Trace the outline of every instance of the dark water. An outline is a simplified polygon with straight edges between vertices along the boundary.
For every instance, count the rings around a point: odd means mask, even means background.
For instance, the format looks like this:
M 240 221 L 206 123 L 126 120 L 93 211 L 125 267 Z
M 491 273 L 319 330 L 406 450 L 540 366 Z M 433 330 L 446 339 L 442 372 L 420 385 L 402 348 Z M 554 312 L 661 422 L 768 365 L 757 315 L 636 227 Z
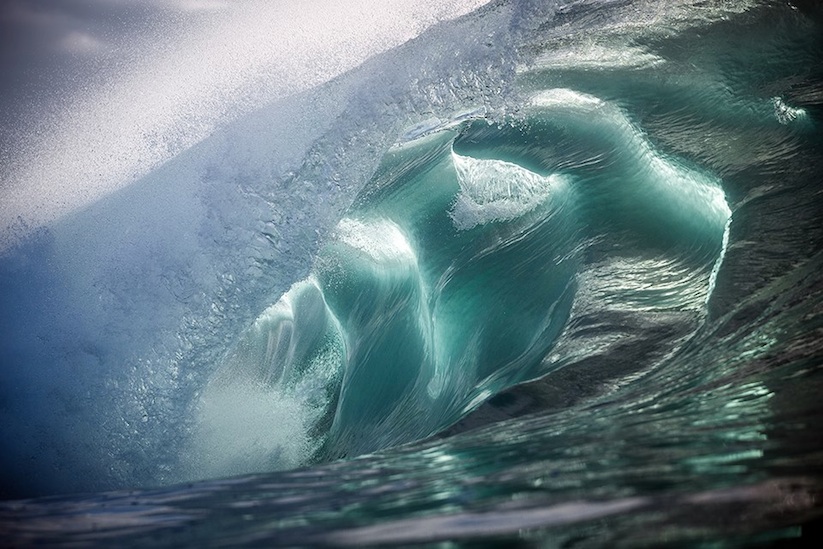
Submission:
M 6 545 L 247 546 L 466 544 L 551 547 L 792 545 L 815 535 L 823 515 L 823 457 L 820 428 L 823 241 L 823 12 L 814 2 L 574 2 L 563 4 L 497 2 L 434 30 L 283 106 L 265 107 L 226 131 L 225 142 L 265 121 L 274 135 L 281 112 L 299 112 L 297 127 L 322 120 L 321 133 L 297 164 L 255 181 L 261 169 L 230 145 L 208 141 L 183 162 L 204 166 L 195 195 L 211 224 L 200 224 L 197 245 L 211 250 L 180 271 L 174 261 L 156 258 L 147 276 L 164 277 L 184 312 L 177 332 L 145 339 L 152 352 L 136 363 L 146 371 L 125 379 L 112 374 L 77 401 L 61 405 L 81 431 L 61 466 L 38 438 L 24 434 L 5 459 L 9 472 L 45 478 L 10 482 L 15 500 L 0 503 L 0 538 Z M 155 189 L 175 173 L 166 168 L 128 193 L 76 216 L 3 260 L 3 295 L 62 278 L 51 269 L 24 263 L 25 257 L 59 257 L 61 234 L 89 236 L 129 204 L 158 205 Z M 112 300 L 164 334 L 175 309 L 156 309 L 148 289 L 113 287 Z M 81 376 L 118 353 L 92 346 L 74 366 Z M 88 435 L 87 409 L 129 424 Z M 222 271 L 214 300 L 197 301 L 210 273 Z M 20 337 L 4 354 L 21 361 L 33 354 Z M 122 490 L 24 500 L 20 497 L 113 488 Z M 170 370 L 157 365 L 174 355 L 174 383 L 160 387 Z M 21 315 L 27 328 L 47 315 L 30 311 Z M 116 396 L 136 392 L 146 397 L 125 406 Z M 26 409 L 7 393 L 4 412 Z M 105 282 L 130 280 L 119 271 Z M 246 166 L 236 173 L 222 163 Z

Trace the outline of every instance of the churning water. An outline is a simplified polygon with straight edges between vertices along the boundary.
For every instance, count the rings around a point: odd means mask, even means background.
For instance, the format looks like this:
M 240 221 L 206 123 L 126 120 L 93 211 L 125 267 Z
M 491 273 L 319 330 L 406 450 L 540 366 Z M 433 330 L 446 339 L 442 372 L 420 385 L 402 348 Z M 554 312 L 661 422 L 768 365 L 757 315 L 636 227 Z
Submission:
M 492 542 L 527 546 L 746 545 L 790 542 L 808 534 L 823 514 L 823 445 L 820 440 L 823 329 L 823 13 L 815 2 L 627 1 L 511 2 L 500 0 L 460 17 L 443 7 L 407 37 L 394 25 L 378 25 L 373 45 L 349 46 L 334 64 L 290 73 L 286 61 L 268 64 L 265 46 L 243 76 L 243 106 L 230 116 L 220 93 L 162 120 L 140 115 L 135 145 L 112 160 L 120 144 L 43 139 L 4 157 L 4 182 L 93 178 L 88 199 L 15 213 L 7 203 L 0 264 L 3 452 L 4 502 L 0 504 L 0 539 L 12 545 L 376 545 Z M 130 72 L 129 85 L 150 88 L 151 70 Z M 264 94 L 265 73 L 279 83 Z

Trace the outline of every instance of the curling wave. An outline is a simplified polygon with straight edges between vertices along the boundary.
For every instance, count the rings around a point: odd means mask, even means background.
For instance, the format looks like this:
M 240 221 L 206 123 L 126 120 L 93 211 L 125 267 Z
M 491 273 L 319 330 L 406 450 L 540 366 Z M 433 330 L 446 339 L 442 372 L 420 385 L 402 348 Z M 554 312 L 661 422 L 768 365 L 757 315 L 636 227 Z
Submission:
M 499 0 L 386 51 L 327 81 L 266 102 L 243 105 L 246 116 L 222 120 L 212 133 L 85 208 L 24 232 L 22 243 L 0 255 L 0 405 L 5 451 L 0 453 L 9 498 L 94 490 L 88 495 L 0 503 L 0 545 L 134 544 L 246 546 L 468 544 L 636 546 L 711 544 L 746 546 L 799 536 L 823 514 L 820 463 L 823 235 L 823 92 L 821 10 L 815 2 L 651 0 L 628 2 Z M 98 159 L 82 146 L 70 166 L 94 167 Z M 50 172 L 47 162 L 25 173 Z M 151 72 L 134 77 L 152 83 Z
M 506 388 L 544 376 L 562 366 L 565 360 L 548 357 L 568 325 L 619 310 L 623 321 L 597 330 L 597 335 L 566 334 L 565 346 L 607 345 L 633 326 L 669 326 L 681 341 L 698 327 L 708 297 L 710 277 L 723 252 L 724 232 L 731 214 L 718 180 L 657 152 L 619 108 L 595 97 L 563 88 L 538 93 L 523 114 L 498 126 L 476 116 L 393 147 L 317 256 L 310 277 L 296 284 L 258 318 L 241 339 L 203 395 L 203 409 L 210 410 L 212 401 L 249 402 L 248 388 L 268 393 L 274 406 L 280 406 L 285 393 L 298 402 L 301 426 L 289 441 L 270 436 L 268 425 L 261 431 L 256 460 L 239 451 L 236 466 L 221 473 L 253 472 L 274 455 L 302 453 L 304 462 L 358 455 L 433 435 Z M 238 426 L 206 416 L 196 438 L 194 471 L 201 475 L 209 448 L 237 447 L 230 443 Z M 291 457 L 280 466 L 294 466 Z

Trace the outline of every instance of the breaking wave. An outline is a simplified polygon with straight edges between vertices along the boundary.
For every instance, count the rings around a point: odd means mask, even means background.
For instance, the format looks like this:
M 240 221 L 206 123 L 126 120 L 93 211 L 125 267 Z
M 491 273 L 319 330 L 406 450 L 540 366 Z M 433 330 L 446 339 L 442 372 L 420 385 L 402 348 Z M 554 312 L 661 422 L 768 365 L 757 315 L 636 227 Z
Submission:
M 492 539 L 538 544 L 547 540 L 624 545 L 726 541 L 753 544 L 802 534 L 801 525 L 820 516 L 819 436 L 821 212 L 823 57 L 820 8 L 767 2 L 499 2 L 446 22 L 309 87 L 257 102 L 116 191 L 39 227 L 17 224 L 0 260 L 3 377 L 0 391 L 7 498 L 138 487 L 142 490 L 3 503 L 0 517 L 9 540 L 110 542 L 153 530 L 160 544 L 378 545 Z M 78 520 L 70 533 L 49 518 L 58 512 Z

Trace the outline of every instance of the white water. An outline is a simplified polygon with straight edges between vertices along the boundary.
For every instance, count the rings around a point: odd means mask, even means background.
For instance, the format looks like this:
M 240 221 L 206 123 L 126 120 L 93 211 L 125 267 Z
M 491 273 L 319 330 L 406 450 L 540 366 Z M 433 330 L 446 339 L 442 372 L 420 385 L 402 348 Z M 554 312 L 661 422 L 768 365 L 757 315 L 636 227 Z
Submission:
M 14 148 L 0 156 L 0 254 L 39 227 L 52 225 L 56 220 L 132 183 L 212 134 L 215 130 L 263 104 L 309 89 L 361 64 L 367 58 L 405 42 L 437 23 L 469 12 L 488 1 L 387 0 L 376 4 L 354 0 L 311 0 L 304 2 L 258 2 L 213 2 L 203 7 L 210 11 L 196 28 L 176 20 L 177 13 L 164 13 L 144 45 L 99 52 L 99 56 L 122 56 L 108 64 L 117 68 L 101 78 L 94 73 L 65 75 L 52 85 L 61 91 L 62 101 L 22 128 L 14 128 Z

